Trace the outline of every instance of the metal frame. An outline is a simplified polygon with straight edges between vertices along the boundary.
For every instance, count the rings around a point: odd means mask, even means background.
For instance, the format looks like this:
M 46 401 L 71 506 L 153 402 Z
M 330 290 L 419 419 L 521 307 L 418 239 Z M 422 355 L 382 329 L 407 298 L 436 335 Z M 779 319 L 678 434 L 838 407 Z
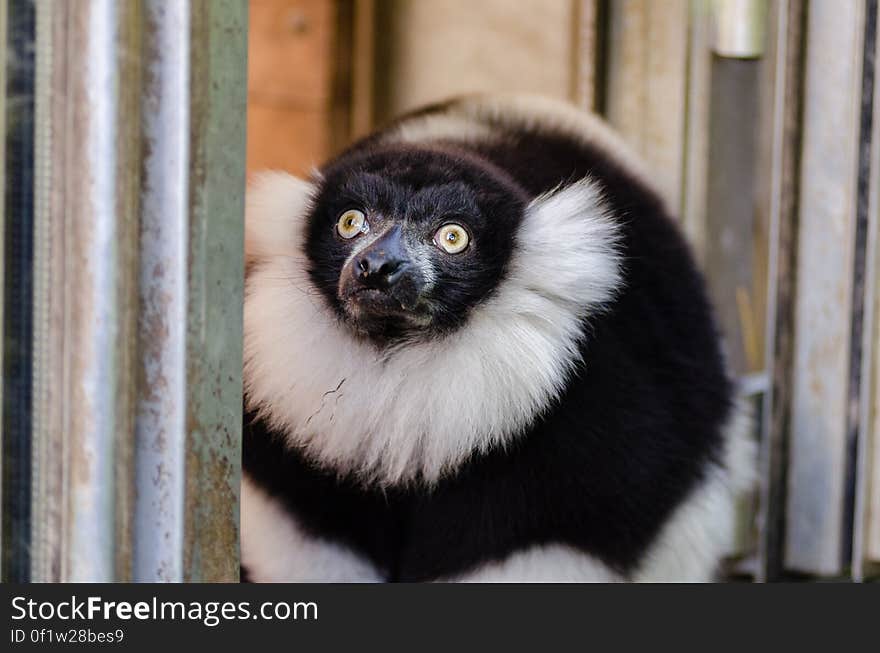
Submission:
M 785 567 L 797 571 L 833 576 L 844 572 L 850 537 L 845 535 L 848 451 L 849 379 L 858 168 L 863 24 L 865 3 L 811 3 L 807 19 L 803 127 L 800 176 L 800 198 L 794 354 L 785 549 Z M 835 261 L 833 267 L 818 264 L 823 261 Z
M 862 298 L 863 318 L 860 369 L 859 408 L 857 422 L 857 463 L 855 488 L 852 569 L 854 580 L 861 581 L 880 572 L 880 313 L 880 234 L 880 128 L 880 90 L 875 67 L 874 76 L 870 154 L 867 158 L 868 178 L 861 181 L 868 185 L 867 192 L 864 274 L 864 282 Z M 874 62 L 880 61 L 880 39 L 875 36 L 874 49 Z
M 238 578 L 238 494 L 240 467 L 243 258 L 247 5 L 233 0 L 137 1 L 86 0 L 66 4 L 40 0 L 41 18 L 41 152 L 46 165 L 40 170 L 39 313 L 47 331 L 39 336 L 35 375 L 35 412 L 40 416 L 35 442 L 33 507 L 41 516 L 34 528 L 33 571 L 35 581 L 230 581 Z

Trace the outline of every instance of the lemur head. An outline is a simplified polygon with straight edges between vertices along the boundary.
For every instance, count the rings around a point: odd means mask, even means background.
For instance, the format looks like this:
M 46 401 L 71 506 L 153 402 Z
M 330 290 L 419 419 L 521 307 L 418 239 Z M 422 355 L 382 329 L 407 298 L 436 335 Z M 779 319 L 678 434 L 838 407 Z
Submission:
M 530 196 L 488 160 L 445 145 L 371 141 L 343 154 L 308 182 L 283 173 L 264 173 L 255 179 L 248 193 L 246 231 L 247 271 L 244 318 L 244 378 L 247 409 L 257 411 L 296 446 L 327 467 L 387 485 L 419 478 L 431 483 L 473 453 L 514 436 L 562 392 L 567 377 L 579 360 L 586 319 L 613 299 L 620 280 L 617 225 L 604 206 L 597 184 L 588 178 L 569 181 L 538 196 Z
M 305 246 L 310 278 L 339 317 L 357 334 L 380 345 L 406 340 L 431 338 L 461 327 L 471 310 L 493 293 L 505 273 L 527 202 L 523 192 L 500 171 L 452 150 L 396 147 L 345 157 L 325 170 L 307 218 Z

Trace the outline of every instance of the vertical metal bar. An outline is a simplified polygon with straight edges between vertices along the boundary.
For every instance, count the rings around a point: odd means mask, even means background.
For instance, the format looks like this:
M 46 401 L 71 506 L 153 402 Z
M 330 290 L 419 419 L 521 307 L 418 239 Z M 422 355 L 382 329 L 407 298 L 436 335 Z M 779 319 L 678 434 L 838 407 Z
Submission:
M 51 367 L 58 352 L 51 347 L 52 297 L 53 293 L 52 274 L 53 254 L 58 254 L 51 213 L 52 127 L 52 63 L 54 51 L 52 5 L 49 0 L 37 0 L 36 7 L 35 161 L 34 185 L 35 189 L 34 286 L 34 340 L 33 363 L 32 495 L 31 576 L 34 581 L 58 580 L 52 570 L 57 568 L 56 547 L 53 540 L 58 531 L 58 505 L 53 499 L 53 486 L 58 477 L 58 469 L 51 463 L 59 424 L 53 422 L 53 412 L 45 409 L 49 401 Z
M 70 63 L 69 94 L 71 151 L 67 175 L 69 275 L 74 284 L 67 351 L 70 358 L 70 406 L 68 410 L 68 430 L 70 441 L 70 524 L 67 578 L 74 582 L 108 582 L 115 579 L 115 513 L 116 481 L 114 471 L 115 440 L 118 429 L 118 411 L 115 393 L 119 377 L 117 344 L 119 316 L 119 293 L 115 281 L 119 265 L 119 235 L 115 211 L 117 114 L 116 45 L 118 37 L 117 4 L 111 0 L 91 0 L 75 3 L 71 9 L 72 30 L 68 53 Z
M 3 419 L 2 430 L 3 540 L 2 576 L 7 581 L 27 582 L 30 578 L 32 412 L 31 412 L 33 324 L 33 245 L 34 49 L 35 12 L 32 3 L 16 0 L 9 5 L 7 32 L 2 35 L 8 46 L 4 106 L 6 127 L 4 144 L 7 178 L 3 191 L 6 217 L 4 234 L 3 337 Z
M 0 93 L 4 94 L 4 105 L 0 111 L 0 143 L 6 143 L 6 113 L 5 108 L 7 52 L 7 22 L 8 0 L 0 0 Z M 4 424 L 4 391 L 5 373 L 4 361 L 5 323 L 5 303 L 0 297 L 0 424 Z M 2 471 L 5 467 L 5 458 L 2 443 L 2 434 L 0 434 L 0 561 L 6 560 L 6 538 L 3 534 L 2 525 L 5 521 L 6 504 L 4 498 L 4 491 L 2 479 Z M 5 201 L 0 201 L 0 289 L 5 288 L 5 244 L 6 220 Z M 6 173 L 6 157 L 4 152 L 0 157 L 0 189 L 5 190 L 7 182 Z M 2 570 L 2 562 L 0 562 L 0 577 L 5 580 L 5 576 Z
M 133 578 L 137 581 L 181 581 L 183 577 L 184 500 L 186 444 L 186 350 L 189 168 L 189 107 L 190 3 L 150 0 L 146 3 L 145 84 L 143 95 L 144 180 L 140 232 L 140 312 L 139 325 L 141 352 L 136 429 L 136 499 Z
M 45 229 L 40 234 L 40 330 L 35 402 L 39 415 L 34 464 L 39 481 L 34 503 L 43 522 L 38 526 L 34 568 L 38 580 L 235 580 L 238 573 L 238 494 L 240 459 L 244 169 L 246 4 L 232 1 L 188 2 L 84 0 L 67 4 L 42 0 L 41 10 L 51 14 L 51 48 L 42 53 L 45 92 L 39 113 L 49 121 L 41 145 L 40 210 Z
M 187 457 L 184 558 L 184 578 L 188 581 L 234 580 L 238 578 L 238 505 L 240 470 L 243 263 L 243 210 L 245 175 L 247 5 L 235 0 L 193 0 L 191 13 L 192 49 L 190 64 L 191 125 L 190 158 L 189 281 L 187 343 Z
M 782 0 L 776 5 L 772 46 L 774 64 L 772 102 L 772 142 L 770 158 L 768 276 L 765 351 L 765 364 L 772 380 L 763 400 L 761 434 L 758 562 L 756 580 L 764 582 L 779 580 L 783 574 L 784 512 L 786 500 L 788 447 L 794 327 L 793 305 L 796 278 L 795 271 L 799 135 L 804 19 L 804 0 Z
M 834 576 L 842 572 L 844 559 L 844 526 L 848 440 L 847 423 L 850 402 L 847 396 L 851 339 L 852 279 L 856 217 L 856 192 L 859 112 L 861 99 L 861 71 L 864 1 L 848 3 L 811 3 L 808 17 L 804 117 L 801 166 L 798 259 L 798 290 L 795 307 L 797 331 L 795 340 L 790 461 L 787 506 L 785 558 L 790 569 Z
M 688 60 L 687 56 L 690 3 L 686 0 L 671 0 L 661 3 L 644 0 L 622 0 L 609 6 L 609 41 L 606 108 L 608 120 L 646 161 L 654 174 L 656 184 L 668 205 L 678 215 L 682 205 L 685 153 L 685 127 Z
M 66 159 L 67 89 L 67 5 L 49 0 L 39 0 L 37 4 L 38 16 L 37 60 L 38 89 L 36 100 L 38 140 L 35 182 L 37 231 L 35 237 L 35 334 L 33 400 L 34 421 L 32 466 L 34 479 L 32 502 L 34 517 L 32 541 L 32 577 L 35 582 L 61 582 L 68 520 L 67 471 L 66 465 L 68 446 L 65 429 L 64 408 L 66 404 L 64 332 L 67 321 L 65 310 L 66 285 L 64 172 Z
M 853 361 L 859 365 L 859 408 L 856 421 L 856 477 L 853 516 L 852 557 L 852 569 L 854 580 L 863 581 L 876 569 L 871 560 L 880 564 L 880 465 L 875 461 L 880 460 L 880 341 L 880 329 L 878 325 L 878 312 L 880 308 L 880 220 L 880 119 L 880 86 L 877 82 L 876 66 L 880 52 L 880 41 L 877 37 L 878 20 L 876 0 L 872 0 L 873 24 L 865 26 L 874 30 L 873 43 L 866 43 L 865 58 L 872 57 L 872 88 L 863 87 L 863 93 L 872 95 L 871 107 L 867 107 L 863 97 L 863 111 L 870 111 L 872 121 L 868 130 L 863 116 L 862 147 L 868 150 L 863 152 L 861 180 L 864 205 L 860 207 L 863 212 L 864 228 L 862 286 L 857 289 L 862 310 L 860 361 Z M 872 493 L 877 504 L 872 510 Z
M 61 579 L 100 582 L 130 578 L 133 403 L 134 384 L 137 242 L 136 235 L 140 166 L 138 162 L 139 86 L 139 2 L 118 3 L 107 0 L 86 0 L 65 4 L 66 92 L 63 97 L 64 161 L 56 181 L 65 185 L 58 218 L 64 225 L 64 288 L 64 376 L 62 390 L 66 508 L 64 551 Z
M 765 47 L 765 41 L 767 10 L 767 0 L 714 0 L 715 13 L 715 42 L 713 48 L 719 56 L 734 58 L 754 58 L 762 55 Z

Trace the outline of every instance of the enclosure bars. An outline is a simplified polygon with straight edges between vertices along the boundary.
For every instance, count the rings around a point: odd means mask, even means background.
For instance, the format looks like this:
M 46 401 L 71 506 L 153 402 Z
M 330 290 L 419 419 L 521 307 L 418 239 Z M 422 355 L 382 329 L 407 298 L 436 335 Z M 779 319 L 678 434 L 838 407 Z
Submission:
M 32 414 L 31 410 L 32 282 L 33 232 L 34 228 L 33 199 L 34 95 L 34 13 L 32 5 L 24 0 L 2 2 L 3 29 L 0 33 L 3 53 L 2 91 L 4 180 L 3 192 L 3 251 L 0 257 L 3 266 L 1 348 L 2 372 L 2 458 L 2 580 L 25 582 L 29 580 L 31 510 L 29 501 L 31 481 L 30 469 Z
M 37 235 L 41 284 L 36 300 L 47 330 L 35 345 L 34 404 L 40 427 L 34 434 L 34 513 L 32 572 L 35 580 L 235 581 L 238 573 L 237 537 L 241 410 L 241 311 L 243 276 L 243 236 L 246 4 L 230 0 L 195 0 L 191 2 L 83 0 L 71 4 L 39 0 L 38 75 L 48 80 L 37 101 L 48 153 L 37 180 L 41 227 Z
M 146 148 L 143 154 L 143 188 L 141 196 L 140 338 L 143 345 L 140 362 L 143 385 L 139 388 L 136 418 L 136 486 L 140 492 L 149 489 L 135 504 L 133 578 L 175 580 L 182 578 L 183 563 L 185 442 L 174 434 L 184 433 L 186 418 L 186 320 L 187 280 L 189 160 L 189 63 L 190 39 L 189 8 L 184 4 L 147 0 L 146 5 L 147 38 L 143 49 L 149 61 L 141 108 Z M 161 386 L 168 389 L 163 393 L 154 390 Z

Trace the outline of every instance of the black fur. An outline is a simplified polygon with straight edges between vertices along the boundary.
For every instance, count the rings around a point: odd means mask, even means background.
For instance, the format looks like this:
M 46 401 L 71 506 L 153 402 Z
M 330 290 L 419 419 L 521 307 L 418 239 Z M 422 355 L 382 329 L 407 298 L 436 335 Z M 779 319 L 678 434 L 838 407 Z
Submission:
M 414 581 L 451 576 L 536 544 L 564 543 L 593 554 L 624 574 L 633 572 L 663 524 L 700 481 L 710 461 L 720 462 L 723 445 L 721 428 L 731 409 L 732 387 L 725 372 L 716 329 L 702 281 L 688 249 L 657 196 L 606 153 L 546 130 L 507 132 L 504 138 L 474 145 L 465 154 L 451 145 L 440 152 L 422 152 L 410 146 L 379 148 L 376 137 L 357 146 L 328 167 L 326 190 L 339 188 L 354 169 L 383 178 L 365 177 L 357 183 L 389 194 L 386 205 L 397 207 L 409 197 L 385 179 L 416 187 L 465 183 L 483 215 L 504 220 L 493 208 L 507 201 L 521 210 L 524 199 L 589 175 L 601 185 L 607 204 L 621 224 L 624 284 L 608 311 L 591 317 L 589 334 L 582 346 L 585 364 L 572 376 L 563 397 L 507 448 L 477 456 L 431 490 L 417 483 L 388 489 L 365 488 L 354 479 L 316 468 L 249 414 L 245 430 L 244 466 L 247 476 L 281 500 L 314 536 L 343 542 L 373 561 L 391 580 Z M 307 249 L 313 256 L 312 276 L 332 304 L 332 268 L 338 260 L 326 252 L 330 227 L 340 206 L 325 193 L 316 204 L 328 206 L 326 216 L 315 220 Z M 486 281 L 460 302 L 470 307 L 495 286 L 513 243 L 502 236 L 516 227 L 495 223 Z M 484 197 L 479 190 L 488 181 L 493 191 Z

